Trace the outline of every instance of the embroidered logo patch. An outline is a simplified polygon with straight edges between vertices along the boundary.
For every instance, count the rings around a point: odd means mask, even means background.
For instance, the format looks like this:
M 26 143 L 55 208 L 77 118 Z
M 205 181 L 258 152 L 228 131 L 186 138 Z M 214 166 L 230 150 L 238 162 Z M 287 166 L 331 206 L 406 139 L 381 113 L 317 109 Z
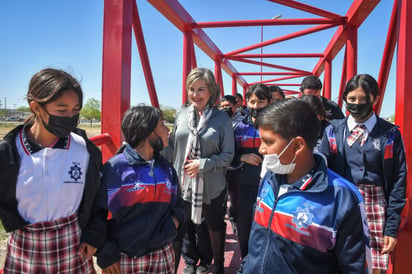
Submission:
M 372 143 L 375 150 L 381 151 L 379 150 L 381 150 L 380 144 L 380 140 L 378 139 L 374 139 Z
M 141 190 L 145 188 L 143 183 L 139 180 L 135 183 L 134 182 L 134 186 L 126 191 L 130 193 L 131 192 L 132 192 Z
M 78 182 L 78 180 L 80 180 L 83 174 L 83 173 L 81 170 L 80 163 L 76 162 L 73 162 L 69 172 L 67 173 L 70 175 L 70 179 L 72 179 L 72 181 L 66 181 L 63 183 L 82 183 L 82 181 Z
M 295 212 L 293 212 L 293 218 L 292 222 L 296 225 L 299 230 L 301 227 L 308 228 L 309 225 L 312 224 L 312 220 L 314 215 L 310 212 L 310 210 L 306 204 L 304 209 L 303 209 L 300 207 L 299 206 Z

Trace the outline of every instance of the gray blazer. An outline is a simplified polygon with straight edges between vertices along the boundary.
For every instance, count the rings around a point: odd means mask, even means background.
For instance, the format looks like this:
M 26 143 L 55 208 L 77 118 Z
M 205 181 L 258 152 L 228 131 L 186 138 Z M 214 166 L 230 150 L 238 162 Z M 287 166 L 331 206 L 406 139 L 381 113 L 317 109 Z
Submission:
M 200 161 L 199 173 L 203 173 L 204 179 L 204 191 L 203 202 L 209 205 L 211 200 L 220 195 L 226 186 L 226 181 L 225 177 L 226 167 L 229 166 L 234 155 L 234 138 L 232 125 L 232 121 L 226 113 L 213 108 L 207 127 L 200 135 L 201 156 Z M 178 175 L 181 184 L 181 171 L 184 163 L 185 151 L 189 133 L 188 120 L 189 107 L 183 107 L 177 111 L 174 126 L 169 138 L 169 145 L 161 153 L 173 163 Z M 189 197 L 182 197 L 187 201 Z

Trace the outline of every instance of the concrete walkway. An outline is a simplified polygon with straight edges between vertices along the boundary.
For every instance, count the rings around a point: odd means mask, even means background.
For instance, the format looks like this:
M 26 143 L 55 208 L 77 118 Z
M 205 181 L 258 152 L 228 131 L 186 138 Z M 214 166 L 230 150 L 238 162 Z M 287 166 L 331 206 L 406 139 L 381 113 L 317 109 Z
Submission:
M 235 274 L 239 268 L 240 262 L 240 252 L 239 245 L 237 239 L 237 235 L 233 234 L 231 223 L 229 221 L 227 217 L 226 218 L 226 222 L 227 226 L 225 246 L 225 274 Z M 183 259 L 181 258 L 178 270 L 178 274 L 179 274 L 183 273 L 184 263 Z

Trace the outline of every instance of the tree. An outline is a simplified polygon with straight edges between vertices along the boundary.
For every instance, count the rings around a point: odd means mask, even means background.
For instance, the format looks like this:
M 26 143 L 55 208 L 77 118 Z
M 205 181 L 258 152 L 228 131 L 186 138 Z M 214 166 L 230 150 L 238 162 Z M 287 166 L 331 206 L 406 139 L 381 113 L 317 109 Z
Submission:
M 166 122 L 171 123 L 173 124 L 174 122 L 176 111 L 176 110 L 170 107 L 168 107 L 161 105 L 160 108 L 161 109 L 163 113 L 164 119 Z
M 94 120 L 100 120 L 101 116 L 101 103 L 99 100 L 92 98 L 91 98 L 87 100 L 87 101 L 84 105 L 80 113 L 83 118 L 89 120 L 90 120 L 90 124 L 92 127 L 93 121 Z
M 21 106 L 16 109 L 16 110 L 20 112 L 31 112 L 30 107 L 26 106 L 28 107 L 24 106 Z

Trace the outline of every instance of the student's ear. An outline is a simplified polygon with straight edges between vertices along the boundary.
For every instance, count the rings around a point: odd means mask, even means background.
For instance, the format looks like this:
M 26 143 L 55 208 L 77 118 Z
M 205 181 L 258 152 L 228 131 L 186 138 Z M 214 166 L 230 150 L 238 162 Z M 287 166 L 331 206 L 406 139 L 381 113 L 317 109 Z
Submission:
M 295 153 L 299 153 L 305 148 L 306 144 L 305 140 L 300 136 L 297 136 L 295 139 L 294 149 Z
M 378 103 L 380 99 L 380 95 L 378 95 L 375 97 L 371 96 L 374 98 L 373 102 L 373 106 L 374 106 Z
M 40 109 L 41 107 L 39 103 L 34 101 L 31 101 L 29 104 L 29 106 L 31 110 L 36 116 L 39 115 Z

